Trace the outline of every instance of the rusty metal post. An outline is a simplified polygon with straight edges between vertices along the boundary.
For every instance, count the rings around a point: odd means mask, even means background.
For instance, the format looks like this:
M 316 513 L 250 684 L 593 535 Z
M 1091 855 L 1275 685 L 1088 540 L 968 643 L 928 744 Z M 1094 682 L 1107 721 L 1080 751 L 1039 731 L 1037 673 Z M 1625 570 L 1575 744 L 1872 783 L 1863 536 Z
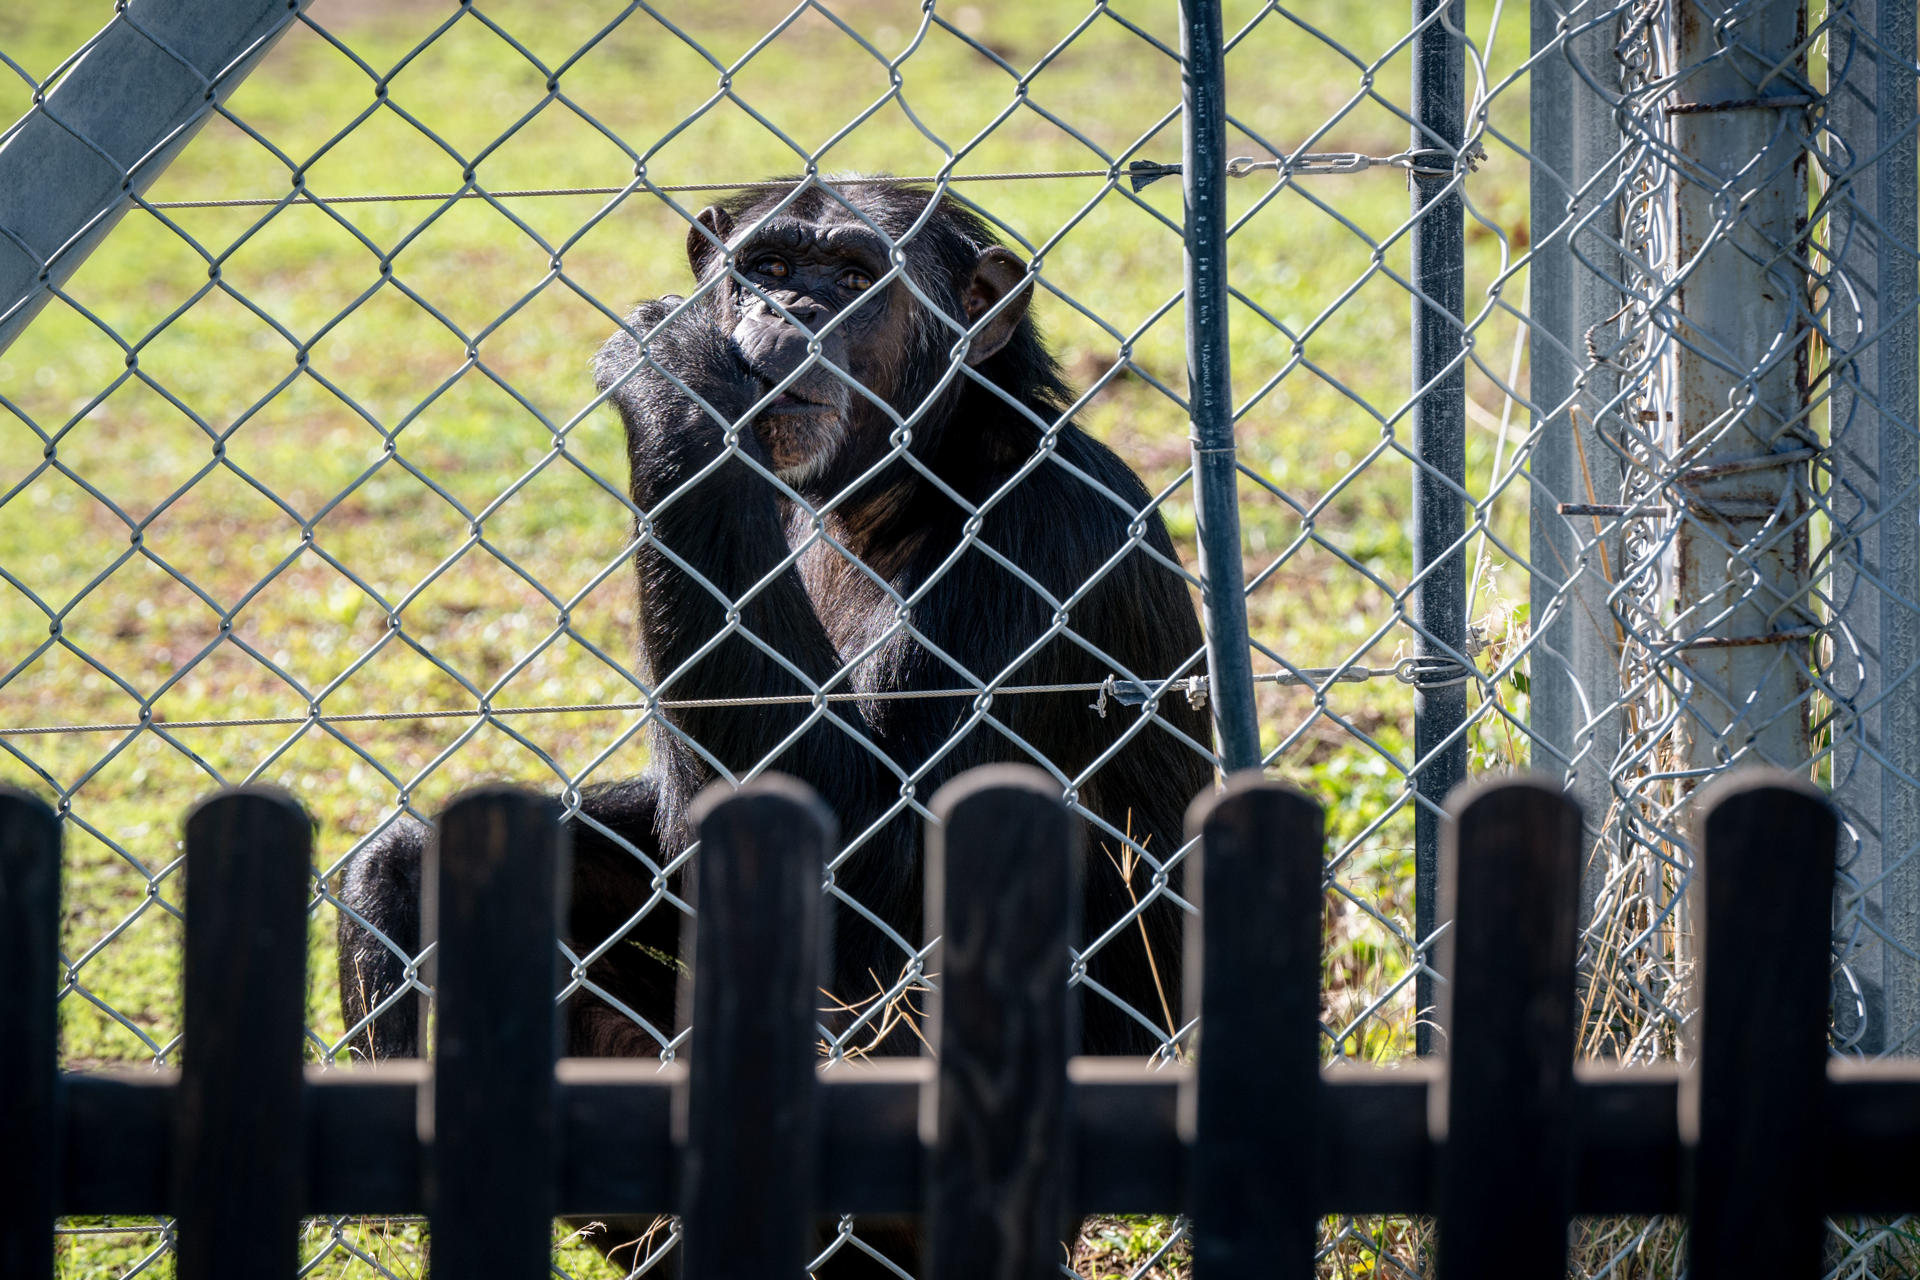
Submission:
M 1805 75 L 1803 0 L 1680 0 L 1676 6 L 1678 83 L 1669 107 L 1678 181 L 1675 202 L 1678 475 L 1669 492 L 1679 512 L 1674 661 L 1688 688 L 1681 765 L 1699 778 L 1735 760 L 1801 768 L 1810 756 L 1808 658 L 1815 620 L 1808 605 L 1809 460 L 1818 447 L 1807 417 L 1808 269 L 1804 247 L 1806 216 L 1806 113 L 1813 100 Z

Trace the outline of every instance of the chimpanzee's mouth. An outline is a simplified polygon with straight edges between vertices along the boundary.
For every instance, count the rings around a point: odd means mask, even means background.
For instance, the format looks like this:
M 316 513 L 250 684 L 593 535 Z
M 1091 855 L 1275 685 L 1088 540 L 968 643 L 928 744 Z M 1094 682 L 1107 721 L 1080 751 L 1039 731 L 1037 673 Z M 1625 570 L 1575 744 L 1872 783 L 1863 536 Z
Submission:
M 828 407 L 820 402 L 808 399 L 789 390 L 782 393 L 760 410 L 762 414 L 773 415 L 800 414 L 817 412 Z

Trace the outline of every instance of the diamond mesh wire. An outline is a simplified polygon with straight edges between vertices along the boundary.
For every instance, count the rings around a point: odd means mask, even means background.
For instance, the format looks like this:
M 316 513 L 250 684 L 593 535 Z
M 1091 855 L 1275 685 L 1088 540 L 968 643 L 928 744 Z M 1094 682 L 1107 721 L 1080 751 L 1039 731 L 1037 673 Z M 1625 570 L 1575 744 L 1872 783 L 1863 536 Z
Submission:
M 341 1056 L 349 1040 L 330 978 L 336 873 L 381 833 L 481 778 L 512 777 L 565 794 L 646 768 L 645 733 L 675 698 L 635 661 L 630 558 L 651 517 L 628 500 L 621 440 L 586 365 L 635 298 L 688 290 L 681 242 L 707 192 L 788 172 L 892 172 L 943 179 L 1034 266 L 1038 316 L 1076 384 L 1071 416 L 1130 463 L 1161 512 L 1191 583 L 1197 538 L 1185 415 L 1179 183 L 1142 181 L 1179 160 L 1178 14 L 1164 4 L 708 6 L 317 1 L 0 359 L 6 471 L 0 477 L 0 741 L 7 777 L 51 793 L 69 827 L 63 1050 L 68 1065 L 170 1060 L 178 1048 L 178 804 L 222 782 L 281 781 L 318 817 L 312 1053 Z M 1478 0 L 1435 15 L 1463 44 L 1467 140 L 1451 155 L 1418 134 L 1404 13 L 1328 3 L 1226 5 L 1229 129 L 1231 338 L 1247 602 L 1266 764 L 1329 803 L 1327 1053 L 1378 1062 L 1410 1053 L 1430 941 L 1415 925 L 1413 688 L 1465 683 L 1470 771 L 1529 766 L 1564 775 L 1590 810 L 1584 1052 L 1639 1061 L 1683 1054 L 1689 969 L 1686 798 L 1708 774 L 1757 758 L 1811 771 L 1843 801 L 1852 842 L 1836 907 L 1836 1044 L 1843 1052 L 1900 1052 L 1920 1029 L 1920 895 L 1914 881 L 1915 441 L 1912 17 L 1877 0 L 1815 8 L 1781 40 L 1778 6 Z M 1457 329 L 1467 425 L 1458 557 L 1469 581 L 1465 647 L 1418 661 L 1409 492 L 1435 466 L 1412 442 L 1412 232 L 1406 174 L 1443 172 L 1465 200 L 1465 308 Z M 13 113 L 30 117 L 82 52 L 140 10 L 83 16 L 48 5 L 0 17 Z M 419 1225 L 316 1222 L 306 1248 L 315 1275 L 417 1274 Z M 1336 1219 L 1322 1236 L 1325 1273 L 1422 1274 L 1427 1234 L 1416 1220 Z M 874 975 L 830 1051 L 854 1056 L 905 1030 L 926 977 L 919 942 L 897 937 L 897 969 Z M 1582 1275 L 1676 1274 L 1674 1223 L 1583 1223 L 1575 1254 Z M 1180 1274 L 1179 1225 L 1106 1224 L 1076 1248 L 1083 1274 Z M 135 1275 L 167 1256 L 165 1224 L 72 1224 L 61 1247 L 84 1273 Z M 1199 653 L 1173 671 L 1124 671 L 1083 694 L 1133 735 L 1174 731 L 1145 698 L 1184 699 Z M 1096 844 L 1145 865 L 1136 910 L 1090 930 L 1083 957 L 1128 932 L 1182 859 L 1080 803 Z M 1848 1224 L 1835 1235 L 1836 1275 L 1901 1275 L 1900 1225 Z M 1029 759 L 1002 718 L 1010 672 L 966 671 L 955 684 L 983 697 L 963 726 Z M 1718 98 L 1771 98 L 1756 148 L 1731 148 L 1712 113 L 1674 112 Z M 665 1227 L 612 1271 L 577 1239 L 556 1253 L 564 1275 L 644 1270 L 672 1251 Z M 872 766 L 901 789 L 888 815 L 926 813 L 915 770 L 867 747 Z M 1119 745 L 1073 773 L 1041 759 L 1076 803 Z M 1166 1008 L 1133 1011 L 1175 1053 L 1186 1029 Z M 1052 601 L 1062 634 L 1097 652 L 1069 621 L 1094 581 Z M 619 939 L 572 962 L 565 998 L 600 992 L 585 971 Z M 1576 122 L 1564 148 L 1541 122 L 1556 110 Z M 1737 295 L 1774 284 L 1776 319 Z M 840 903 L 880 925 L 883 913 L 834 884 Z M 807 720 L 853 727 L 824 696 Z M 848 1220 L 827 1253 L 866 1248 Z M 687 910 L 663 889 L 642 912 Z M 675 1029 L 644 1028 L 665 1057 Z

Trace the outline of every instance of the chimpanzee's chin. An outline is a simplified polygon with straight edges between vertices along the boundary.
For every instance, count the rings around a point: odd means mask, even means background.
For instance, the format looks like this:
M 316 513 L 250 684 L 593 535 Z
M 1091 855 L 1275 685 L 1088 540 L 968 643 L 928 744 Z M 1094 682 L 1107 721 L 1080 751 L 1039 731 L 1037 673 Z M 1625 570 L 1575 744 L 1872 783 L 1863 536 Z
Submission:
M 823 473 L 841 443 L 843 436 L 838 415 L 823 406 L 811 406 L 811 412 L 798 411 L 776 414 L 765 410 L 755 419 L 755 430 L 766 451 L 773 470 L 788 484 L 796 486 Z

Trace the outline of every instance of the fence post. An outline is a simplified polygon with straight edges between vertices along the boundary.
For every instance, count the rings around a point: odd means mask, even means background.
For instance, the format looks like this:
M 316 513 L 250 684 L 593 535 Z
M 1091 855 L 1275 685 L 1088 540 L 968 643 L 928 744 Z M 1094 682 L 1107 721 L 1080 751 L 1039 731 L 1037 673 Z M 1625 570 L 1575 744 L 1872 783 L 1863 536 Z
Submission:
M 424 875 L 423 938 L 434 939 L 435 1058 L 429 1084 L 421 1093 L 422 1138 L 430 1142 L 426 1195 L 435 1274 L 532 1279 L 549 1275 L 557 1148 L 554 1069 L 558 1030 L 555 1002 L 558 922 L 569 878 L 568 842 L 557 801 L 508 787 L 488 787 L 461 794 L 442 814 L 430 841 Z
M 305 1156 L 302 1071 L 306 992 L 307 904 L 311 890 L 311 823 L 296 801 L 274 788 L 244 788 L 217 794 L 192 809 L 186 823 L 187 922 L 184 952 L 184 1057 L 173 1116 L 172 1208 L 178 1219 L 177 1269 L 181 1280 L 291 1275 L 298 1270 L 298 1223 L 305 1196 Z
M 1187 930 L 1187 1015 L 1202 1018 L 1196 1080 L 1182 1099 L 1182 1124 L 1193 1140 L 1193 1273 L 1201 1279 L 1259 1274 L 1307 1280 L 1314 1275 L 1317 1110 L 1320 1094 L 1320 975 L 1324 863 L 1323 811 L 1313 799 L 1290 787 L 1245 773 L 1230 780 L 1224 794 L 1198 798 L 1187 817 L 1187 837 L 1201 841 L 1186 885 L 1206 926 Z M 1207 916 L 1205 902 L 1220 908 Z
M 1540 0 L 1531 6 L 1533 64 L 1530 92 L 1530 203 L 1533 240 L 1529 265 L 1529 392 L 1537 436 L 1528 469 L 1530 492 L 1529 594 L 1535 638 L 1528 670 L 1533 769 L 1562 776 L 1591 822 L 1604 824 L 1612 802 L 1612 771 L 1622 743 L 1619 638 L 1608 597 L 1622 567 L 1620 521 L 1560 515 L 1559 503 L 1619 503 L 1622 495 L 1620 452 L 1605 437 L 1620 437 L 1620 378 L 1610 365 L 1618 335 L 1607 326 L 1622 305 L 1618 189 L 1624 141 L 1607 91 L 1619 93 L 1618 17 L 1572 21 L 1556 3 Z M 1603 859 L 1590 862 L 1583 880 L 1580 923 L 1590 920 L 1607 867 Z
M 1412 93 L 1415 115 L 1411 144 L 1416 160 L 1409 172 L 1412 211 L 1411 270 L 1416 293 L 1413 302 L 1411 446 L 1416 457 L 1411 506 L 1414 536 L 1410 618 L 1415 657 L 1465 661 L 1464 445 L 1465 409 L 1463 322 L 1464 296 L 1464 165 L 1461 161 L 1465 111 L 1464 0 L 1413 0 Z M 1445 799 L 1467 774 L 1466 684 L 1459 682 L 1414 686 L 1415 936 L 1424 945 L 1437 925 L 1437 865 Z M 1433 979 L 1424 961 L 1416 980 L 1416 1050 L 1423 1055 L 1432 1050 Z
M 1453 796 L 1443 852 L 1442 907 L 1452 926 L 1440 942 L 1442 972 L 1448 976 L 1439 1021 L 1447 1037 L 1445 1091 L 1431 1094 L 1432 1130 L 1444 1141 L 1439 1158 L 1438 1273 L 1445 1277 L 1564 1278 L 1574 1183 L 1572 1059 L 1576 1026 L 1574 980 L 1582 837 L 1581 810 L 1554 782 L 1517 778 L 1469 788 Z
M 1794 768 L 1810 758 L 1806 670 L 1816 622 L 1808 602 L 1807 457 L 1819 444 L 1807 420 L 1808 284 L 1803 242 L 1807 207 L 1804 114 L 1808 106 L 1802 0 L 1689 0 L 1675 9 L 1679 101 L 1668 107 L 1675 150 L 1675 302 L 1677 447 L 1684 469 L 1668 490 L 1677 509 L 1675 663 L 1689 686 L 1682 765 L 1699 777 L 1738 757 Z
M 823 953 L 821 883 L 826 859 L 839 847 L 835 817 L 811 789 L 797 780 L 769 774 L 737 790 L 718 782 L 703 792 L 691 813 L 700 835 L 693 935 L 694 974 L 689 1081 L 683 1098 L 685 1153 L 680 1195 L 685 1274 L 722 1280 L 803 1275 L 811 1252 L 814 1196 L 817 1033 Z
M 1770 769 L 1723 779 L 1696 798 L 1696 864 L 1690 889 L 1699 949 L 1699 1008 L 1692 1025 L 1697 1064 L 1681 1081 L 1680 1123 L 1695 1144 L 1689 1191 L 1691 1280 L 1746 1280 L 1757 1275 L 1812 1276 L 1822 1274 L 1824 1161 L 1827 1153 L 1826 1103 L 1831 901 L 1838 824 L 1835 812 L 1817 787 Z
M 934 1088 L 922 1098 L 921 1129 L 931 1148 L 925 1273 L 933 1280 L 1039 1280 L 1059 1276 L 1062 1238 L 1068 1233 L 1066 1067 L 1073 1030 L 1063 982 L 1078 913 L 1081 831 L 1050 778 L 1029 766 L 999 765 L 973 769 L 939 789 L 931 804 L 938 825 L 928 828 L 926 920 L 941 936 L 930 1025 L 938 1062 Z
M 6 787 L 0 789 L 0 1151 L 7 1153 L 0 1161 L 0 1276 L 52 1276 L 55 1194 L 61 1182 L 60 1138 L 55 1126 L 58 1050 L 56 1007 L 60 924 L 60 829 L 55 815 L 42 801 L 25 792 Z
M 7 131 L 0 145 L 0 350 L 4 350 L 130 207 L 130 195 L 149 186 L 294 20 L 306 0 L 131 0 L 36 107 Z
M 1224 38 L 1220 0 L 1181 0 L 1183 75 L 1183 188 L 1186 210 L 1184 249 L 1188 387 L 1198 547 L 1213 724 L 1222 771 L 1259 767 L 1261 750 L 1252 676 L 1240 529 L 1228 321 Z
M 1913 0 L 1851 0 L 1836 8 L 1831 40 L 1828 120 L 1833 132 L 1836 175 L 1829 240 L 1837 254 L 1829 330 L 1834 346 L 1830 436 L 1838 483 L 1832 487 L 1836 540 L 1845 540 L 1834 562 L 1836 615 L 1848 640 L 1836 645 L 1834 680 L 1849 706 L 1834 725 L 1834 795 L 1845 816 L 1852 846 L 1844 870 L 1862 898 L 1845 910 L 1864 918 L 1848 960 L 1859 976 L 1867 1006 L 1863 1025 L 1836 1011 L 1840 1033 L 1866 1052 L 1912 1052 L 1920 1021 L 1920 865 L 1920 740 L 1920 620 L 1913 603 L 1920 595 L 1920 439 L 1920 319 L 1916 318 L 1916 113 L 1912 59 L 1916 35 Z

